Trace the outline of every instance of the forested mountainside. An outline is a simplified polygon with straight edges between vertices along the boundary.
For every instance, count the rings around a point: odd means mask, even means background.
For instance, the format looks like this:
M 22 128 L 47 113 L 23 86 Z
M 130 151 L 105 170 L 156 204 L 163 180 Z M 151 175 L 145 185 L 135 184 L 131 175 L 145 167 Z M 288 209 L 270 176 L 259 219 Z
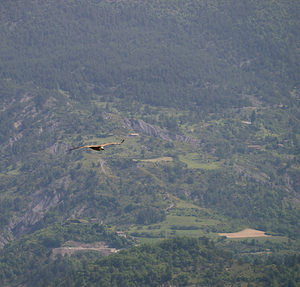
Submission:
M 296 286 L 294 282 L 299 282 L 300 257 L 296 255 L 290 255 L 283 260 L 278 258 L 269 258 L 265 263 L 258 260 L 251 263 L 233 258 L 231 253 L 218 249 L 214 244 L 206 238 L 187 238 L 187 237 L 168 239 L 154 245 L 148 244 L 133 247 L 127 250 L 123 250 L 104 258 L 99 251 L 80 253 L 75 254 L 71 257 L 59 255 L 53 260 L 47 260 L 47 257 L 53 258 L 54 252 L 59 249 L 75 247 L 67 247 L 55 248 L 51 251 L 57 240 L 52 241 L 46 240 L 52 230 L 60 237 L 69 233 L 68 237 L 74 237 L 77 228 L 61 228 L 57 226 L 42 232 L 37 232 L 24 238 L 8 248 L 5 260 L 16 264 L 16 254 L 22 250 L 21 256 L 19 256 L 18 269 L 7 268 L 1 269 L 1 275 L 6 273 L 6 277 L 17 278 L 16 282 L 25 286 L 144 286 L 265 286 Z M 99 226 L 94 226 L 90 229 L 80 229 L 89 237 L 93 231 L 94 236 L 88 239 L 97 239 L 104 234 L 109 235 L 104 228 L 99 233 Z M 119 241 L 118 247 L 126 246 L 124 239 L 121 245 Z M 112 244 L 116 245 L 116 241 L 112 240 Z M 33 261 L 32 254 L 36 254 Z M 80 240 L 84 239 L 83 233 Z M 29 264 L 32 268 L 28 269 Z
M 56 275 L 59 286 L 108 286 L 108 280 L 117 286 L 150 286 L 147 280 L 152 280 L 154 286 L 177 283 L 182 279 L 187 286 L 248 283 L 265 284 L 256 267 L 269 271 L 271 284 L 296 284 L 299 259 L 288 255 L 299 253 L 300 237 L 300 176 L 299 15 L 300 1 L 221 1 L 213 0 L 89 1 L 28 0 L 24 1 L 2 1 L 0 5 L 0 192 L 0 258 L 1 280 L 7 284 L 47 285 L 45 278 Z M 197 260 L 202 261 L 207 248 L 218 257 L 206 258 L 205 269 L 218 261 L 217 282 L 196 272 L 200 262 L 189 261 L 180 272 L 178 262 L 168 261 L 173 251 L 168 249 L 166 256 L 159 257 L 161 250 L 177 241 L 184 246 L 201 250 Z M 235 232 L 245 228 L 264 230 L 270 236 L 262 239 L 229 240 L 219 236 L 220 232 Z M 121 145 L 108 147 L 103 151 L 77 150 L 69 152 L 70 147 L 122 140 L 126 141 Z M 147 247 L 135 247 L 103 259 L 99 248 L 127 248 L 141 242 Z M 79 252 L 67 257 L 53 256 L 54 249 L 69 247 Z M 115 271 L 99 285 L 95 283 L 107 268 Z M 137 264 L 130 272 L 123 266 L 113 265 L 124 260 Z M 238 269 L 225 269 L 239 262 L 245 278 L 238 282 Z M 149 259 L 154 269 L 149 274 L 139 269 Z M 33 260 L 37 265 L 37 273 L 29 273 Z M 188 254 L 179 253 L 173 257 L 180 261 Z M 211 239 L 203 242 L 195 239 L 204 236 Z M 162 277 L 151 277 L 158 269 Z M 57 269 L 66 267 L 65 274 Z M 156 242 L 171 237 L 175 239 Z
M 181 107 L 186 106 L 215 111 L 223 107 L 238 107 L 249 105 L 248 95 L 253 95 L 273 103 L 286 102 L 290 99 L 290 93 L 298 83 L 299 65 L 299 55 L 297 48 L 299 38 L 298 19 L 299 5 L 298 1 L 244 1 L 238 5 L 235 1 L 169 1 L 165 3 L 161 1 L 78 1 L 67 1 L 62 2 L 58 1 L 21 1 L 1 3 L 1 14 L 1 64 L 6 68 L 1 70 L 1 76 L 23 82 L 34 82 L 37 86 L 52 89 L 60 88 L 71 93 L 72 98 L 85 100 L 94 93 L 121 98 L 127 101 L 137 101 L 150 104 Z

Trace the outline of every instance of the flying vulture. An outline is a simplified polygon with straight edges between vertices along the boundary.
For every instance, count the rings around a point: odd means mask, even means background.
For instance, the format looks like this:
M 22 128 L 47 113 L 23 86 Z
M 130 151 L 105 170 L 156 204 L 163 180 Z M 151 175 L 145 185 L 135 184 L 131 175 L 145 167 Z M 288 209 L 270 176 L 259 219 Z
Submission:
M 104 147 L 111 145 L 119 145 L 123 143 L 124 141 L 124 139 L 123 139 L 119 142 L 114 142 L 108 143 L 97 145 L 91 145 L 81 146 L 73 148 L 70 149 L 70 151 L 78 149 L 87 148 L 88 148 L 98 151 L 104 150 Z

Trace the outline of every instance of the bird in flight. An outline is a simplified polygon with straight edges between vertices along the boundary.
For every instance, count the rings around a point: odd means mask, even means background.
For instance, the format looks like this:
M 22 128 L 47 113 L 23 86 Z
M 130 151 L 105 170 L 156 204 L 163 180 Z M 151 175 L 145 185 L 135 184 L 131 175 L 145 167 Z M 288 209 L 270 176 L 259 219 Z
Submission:
M 123 139 L 119 142 L 114 142 L 108 143 L 97 145 L 88 145 L 76 147 L 70 149 L 69 151 L 75 150 L 78 149 L 88 148 L 98 151 L 104 150 L 104 147 L 112 145 L 118 145 L 122 144 L 125 140 Z

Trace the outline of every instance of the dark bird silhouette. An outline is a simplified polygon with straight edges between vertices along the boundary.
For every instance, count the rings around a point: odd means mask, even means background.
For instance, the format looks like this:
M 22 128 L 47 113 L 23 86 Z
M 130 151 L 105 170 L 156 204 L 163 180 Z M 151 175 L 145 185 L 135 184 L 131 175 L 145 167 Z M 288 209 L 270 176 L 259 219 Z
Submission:
M 69 149 L 69 151 L 75 150 L 78 149 L 88 148 L 98 151 L 100 151 L 104 150 L 104 147 L 112 145 L 118 145 L 122 144 L 125 140 L 123 139 L 119 142 L 114 142 L 108 143 L 97 145 L 88 145 L 76 147 Z

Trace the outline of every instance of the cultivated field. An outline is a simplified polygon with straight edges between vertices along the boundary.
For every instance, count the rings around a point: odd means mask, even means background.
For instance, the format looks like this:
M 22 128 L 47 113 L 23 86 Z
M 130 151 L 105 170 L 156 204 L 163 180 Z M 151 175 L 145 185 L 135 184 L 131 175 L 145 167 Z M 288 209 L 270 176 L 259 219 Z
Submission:
M 258 237 L 269 237 L 269 235 L 266 235 L 265 232 L 253 229 L 245 229 L 239 232 L 233 233 L 219 233 L 220 236 L 226 236 L 228 238 L 241 238 Z

